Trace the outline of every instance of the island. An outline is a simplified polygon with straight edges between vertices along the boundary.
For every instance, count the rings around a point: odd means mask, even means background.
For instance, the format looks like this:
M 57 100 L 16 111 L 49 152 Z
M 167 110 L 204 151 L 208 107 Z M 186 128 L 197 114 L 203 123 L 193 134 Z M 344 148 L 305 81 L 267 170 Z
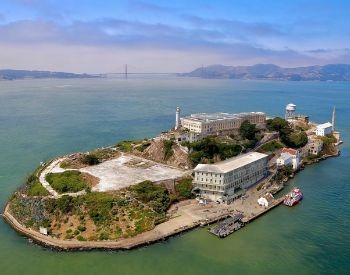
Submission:
M 151 139 L 122 141 L 114 145 L 83 153 L 75 153 L 44 162 L 34 171 L 10 198 L 2 216 L 16 231 L 41 245 L 61 250 L 128 249 L 150 244 L 199 226 L 209 225 L 222 220 L 228 224 L 232 221 L 235 230 L 257 218 L 282 203 L 284 196 L 279 194 L 295 174 L 306 166 L 327 158 L 339 155 L 340 133 L 335 130 L 335 108 L 330 122 L 320 124 L 310 123 L 308 115 L 296 114 L 296 104 L 287 104 L 284 117 L 267 118 L 264 112 L 226 113 L 200 113 L 182 117 L 180 108 L 176 108 L 175 127 Z

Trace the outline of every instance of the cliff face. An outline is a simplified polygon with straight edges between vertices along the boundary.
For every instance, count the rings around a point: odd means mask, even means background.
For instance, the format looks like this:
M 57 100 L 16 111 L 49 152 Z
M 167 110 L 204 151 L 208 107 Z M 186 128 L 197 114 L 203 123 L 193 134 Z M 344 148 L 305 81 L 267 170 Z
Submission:
M 188 157 L 188 153 L 177 144 L 172 145 L 171 150 L 172 148 L 172 153 L 170 157 L 167 159 L 165 159 L 166 150 L 164 144 L 163 140 L 155 140 L 153 141 L 152 141 L 150 146 L 142 153 L 142 156 L 146 158 L 157 162 L 164 163 L 168 165 L 177 167 L 182 169 L 186 169 L 191 168 L 191 163 Z

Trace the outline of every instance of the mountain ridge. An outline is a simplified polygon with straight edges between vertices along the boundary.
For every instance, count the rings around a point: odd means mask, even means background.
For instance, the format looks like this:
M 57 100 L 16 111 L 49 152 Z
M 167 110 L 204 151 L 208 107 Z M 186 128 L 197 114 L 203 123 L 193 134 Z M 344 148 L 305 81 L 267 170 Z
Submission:
M 24 70 L 4 69 L 0 69 L 0 80 L 6 80 L 27 79 L 35 79 L 56 78 L 64 79 L 73 78 L 97 78 L 101 77 L 100 75 L 84 74 L 70 73 L 64 72 L 60 72 L 36 70 Z
M 259 79 L 264 80 L 280 80 L 303 81 L 350 81 L 350 65 L 346 64 L 339 64 L 317 65 L 303 67 L 285 68 L 272 64 L 257 64 L 250 66 L 229 66 L 217 64 L 218 65 L 212 65 L 205 67 L 198 68 L 188 73 L 184 73 L 178 74 L 179 76 L 196 77 L 214 79 L 240 79 L 255 80 Z

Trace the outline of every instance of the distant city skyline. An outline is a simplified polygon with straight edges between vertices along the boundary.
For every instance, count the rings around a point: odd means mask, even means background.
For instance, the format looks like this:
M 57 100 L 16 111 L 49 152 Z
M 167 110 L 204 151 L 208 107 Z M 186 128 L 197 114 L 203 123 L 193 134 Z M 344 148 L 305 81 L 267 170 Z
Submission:
M 350 1 L 295 0 L 291 1 L 286 0 L 214 1 L 209 0 L 195 1 L 162 1 L 146 0 L 142 1 L 110 0 L 99 1 L 89 0 L 2 0 L 0 4 L 0 69 L 27 69 L 94 73 L 123 72 L 126 63 L 130 72 L 187 72 L 203 65 L 219 64 L 236 66 L 260 63 L 270 63 L 285 67 L 321 65 L 332 63 L 350 63 L 350 36 L 348 12 L 350 8 Z

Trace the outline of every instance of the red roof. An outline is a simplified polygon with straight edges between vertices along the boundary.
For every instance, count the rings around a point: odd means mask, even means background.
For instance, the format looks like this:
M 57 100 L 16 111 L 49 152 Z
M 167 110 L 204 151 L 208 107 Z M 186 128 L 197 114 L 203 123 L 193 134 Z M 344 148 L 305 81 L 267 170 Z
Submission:
M 293 149 L 289 148 L 283 148 L 282 151 L 282 153 L 287 153 L 293 155 L 297 155 L 298 154 L 298 150 Z

